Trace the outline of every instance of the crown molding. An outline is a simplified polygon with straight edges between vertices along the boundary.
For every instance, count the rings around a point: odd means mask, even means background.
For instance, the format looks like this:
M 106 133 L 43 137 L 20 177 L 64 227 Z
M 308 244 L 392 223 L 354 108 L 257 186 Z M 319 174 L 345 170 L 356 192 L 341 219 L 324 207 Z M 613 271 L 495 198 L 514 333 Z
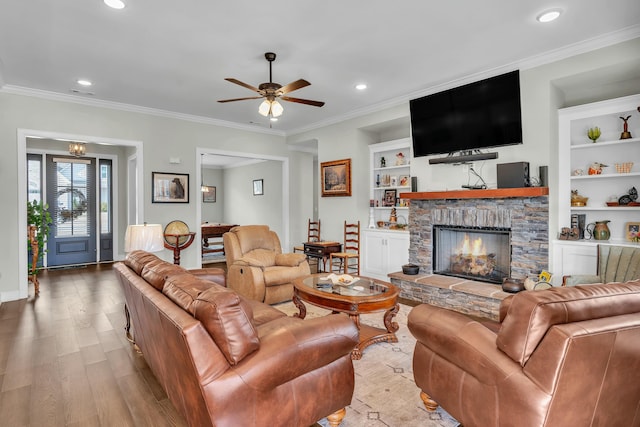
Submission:
M 245 125 L 227 121 L 205 117 L 175 112 L 129 104 L 88 98 L 79 96 L 12 85 L 5 85 L 0 88 L 0 92 L 9 94 L 20 95 L 55 101 L 71 103 L 99 108 L 103 108 L 115 110 L 168 118 L 215 126 L 224 127 L 256 133 L 285 136 L 285 131 L 262 128 L 258 128 L 254 125 Z
M 508 64 L 455 79 L 420 90 L 359 109 L 340 116 L 288 131 L 287 136 L 295 135 L 363 116 L 369 114 L 374 113 L 406 103 L 413 99 L 421 97 L 486 78 L 518 69 L 524 70 L 533 68 L 613 45 L 635 39 L 640 37 L 640 24 L 616 31 L 568 45 L 530 57 L 514 61 Z

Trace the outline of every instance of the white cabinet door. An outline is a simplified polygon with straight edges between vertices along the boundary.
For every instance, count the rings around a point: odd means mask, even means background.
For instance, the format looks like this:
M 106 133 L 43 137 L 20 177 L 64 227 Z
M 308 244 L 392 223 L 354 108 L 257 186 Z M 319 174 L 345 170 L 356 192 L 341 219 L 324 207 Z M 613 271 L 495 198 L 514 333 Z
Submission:
M 362 274 L 369 277 L 378 278 L 385 278 L 385 254 L 384 239 L 386 233 L 376 232 L 371 232 L 368 231 L 364 233 L 363 264 Z
M 593 244 L 561 242 L 554 242 L 554 251 L 552 271 L 553 275 L 552 283 L 556 286 L 561 285 L 563 276 L 576 274 L 583 275 L 593 275 L 597 274 L 597 245 Z
M 386 274 L 393 272 L 402 271 L 402 265 L 407 264 L 409 257 L 408 251 L 409 249 L 409 233 L 404 233 L 400 234 L 390 233 L 386 239 L 387 257 L 386 270 Z
M 408 263 L 409 233 L 394 232 L 388 231 L 371 231 L 367 230 L 364 234 L 363 261 L 362 275 L 383 280 L 388 280 L 387 274 L 393 272 L 402 271 L 402 265 Z

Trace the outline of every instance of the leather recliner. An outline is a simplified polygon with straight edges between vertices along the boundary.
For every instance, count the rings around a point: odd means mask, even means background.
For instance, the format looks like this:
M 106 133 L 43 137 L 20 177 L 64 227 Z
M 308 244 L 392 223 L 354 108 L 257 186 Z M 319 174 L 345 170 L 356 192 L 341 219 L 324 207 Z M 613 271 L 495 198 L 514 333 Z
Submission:
M 635 379 L 640 368 L 640 281 L 584 286 L 559 287 L 538 291 L 523 291 L 510 298 L 508 310 L 497 333 L 460 313 L 424 304 L 413 308 L 408 317 L 408 328 L 417 339 L 413 361 L 414 377 L 428 410 L 435 410 L 438 404 L 466 427 L 539 426 L 640 426 L 640 382 Z
M 613 282 L 621 282 L 640 279 L 640 248 L 636 247 L 611 245 L 598 245 L 598 263 L 596 275 L 571 275 L 563 277 L 563 286 L 573 286 L 581 284 L 606 283 Z
M 298 253 L 282 253 L 281 244 L 277 234 L 265 225 L 248 225 L 235 227 L 223 235 L 227 267 L 227 286 L 249 299 L 270 304 L 291 300 L 293 295 L 293 286 L 292 282 L 296 279 L 310 274 L 310 268 L 305 255 Z

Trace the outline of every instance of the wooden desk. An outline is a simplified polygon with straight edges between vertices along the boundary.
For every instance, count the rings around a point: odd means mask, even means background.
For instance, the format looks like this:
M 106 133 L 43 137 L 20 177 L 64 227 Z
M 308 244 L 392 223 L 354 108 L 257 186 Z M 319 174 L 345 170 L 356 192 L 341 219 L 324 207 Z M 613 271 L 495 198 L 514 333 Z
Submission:
M 209 248 L 209 238 L 215 238 L 219 239 L 222 238 L 223 234 L 229 231 L 229 230 L 237 225 L 233 224 L 205 223 L 201 225 L 202 245 L 202 254 L 208 253 L 212 253 L 221 252 L 224 256 L 224 247 Z M 223 242 L 217 242 L 220 244 Z
M 310 242 L 304 243 L 304 252 L 307 257 L 316 258 L 318 259 L 318 272 L 321 272 L 320 265 L 320 260 L 322 260 L 322 272 L 326 267 L 326 263 L 331 253 L 340 252 L 342 249 L 342 244 L 338 242 L 330 241 L 321 241 L 319 242 Z

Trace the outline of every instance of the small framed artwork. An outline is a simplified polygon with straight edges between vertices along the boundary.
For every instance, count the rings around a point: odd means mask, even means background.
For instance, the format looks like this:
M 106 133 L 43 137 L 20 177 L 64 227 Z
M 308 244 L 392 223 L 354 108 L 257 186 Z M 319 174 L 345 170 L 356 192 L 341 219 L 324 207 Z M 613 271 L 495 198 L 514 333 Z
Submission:
M 389 206 L 393 207 L 396 203 L 396 199 L 397 193 L 395 189 L 391 189 L 393 190 L 385 190 L 384 195 L 383 206 L 387 207 Z
M 212 203 L 216 202 L 216 187 L 214 186 L 203 186 L 203 188 L 206 188 L 206 191 L 203 191 L 202 194 L 203 199 L 201 200 L 205 203 Z
M 263 179 L 256 179 L 258 180 L 253 180 L 253 195 L 262 195 L 264 194 L 263 189 Z
M 398 184 L 398 177 L 396 176 L 391 176 L 390 179 L 390 186 L 392 187 L 396 187 Z
M 152 203 L 189 203 L 189 174 L 185 174 L 158 172 L 152 172 Z
M 351 196 L 351 159 L 342 159 L 344 160 L 339 160 L 321 163 L 321 173 L 322 197 L 339 196 Z
M 399 183 L 398 185 L 402 187 L 405 187 L 410 185 L 410 177 L 407 175 L 401 175 L 399 178 Z
M 627 241 L 636 242 L 640 242 L 640 223 L 638 222 L 627 222 L 625 226 L 626 234 L 626 239 Z

